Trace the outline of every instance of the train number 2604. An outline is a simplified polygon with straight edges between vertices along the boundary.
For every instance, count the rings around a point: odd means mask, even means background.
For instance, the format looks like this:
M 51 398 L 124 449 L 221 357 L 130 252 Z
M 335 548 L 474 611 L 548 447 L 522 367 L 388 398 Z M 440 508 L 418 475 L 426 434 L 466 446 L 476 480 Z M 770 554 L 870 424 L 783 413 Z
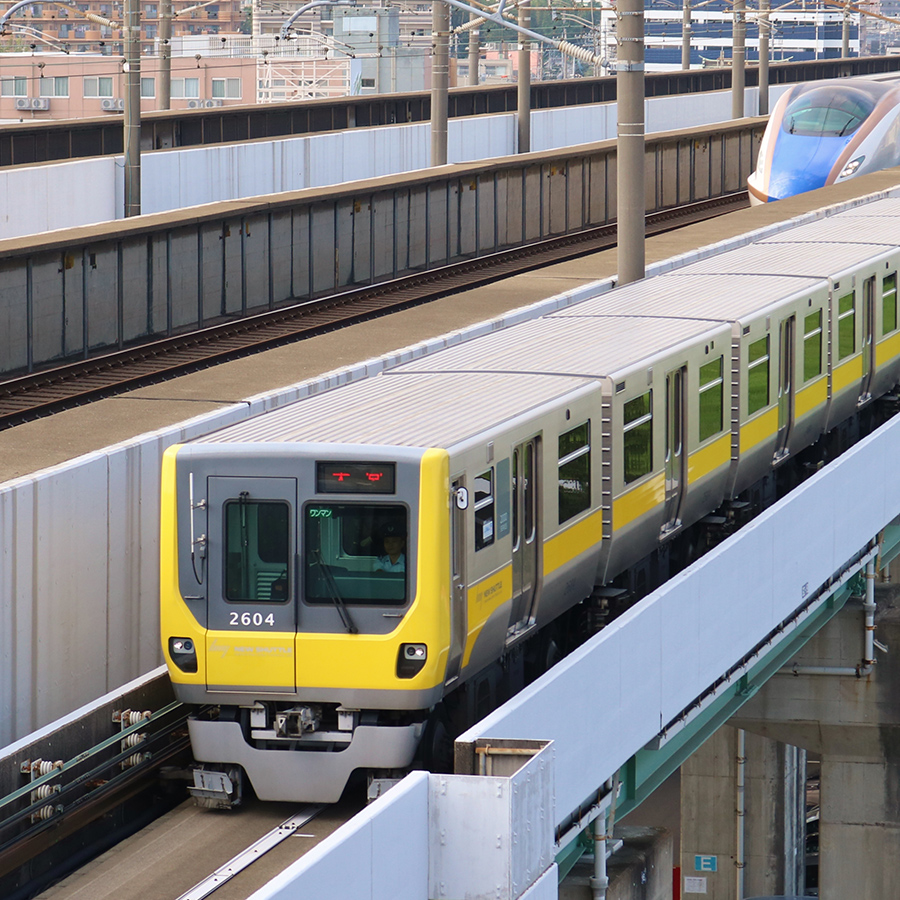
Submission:
M 258 612 L 254 613 L 247 612 L 239 613 L 233 610 L 230 614 L 229 626 L 255 626 L 259 627 L 265 624 L 273 627 L 275 623 L 274 613 L 270 613 L 264 617 L 262 613 Z

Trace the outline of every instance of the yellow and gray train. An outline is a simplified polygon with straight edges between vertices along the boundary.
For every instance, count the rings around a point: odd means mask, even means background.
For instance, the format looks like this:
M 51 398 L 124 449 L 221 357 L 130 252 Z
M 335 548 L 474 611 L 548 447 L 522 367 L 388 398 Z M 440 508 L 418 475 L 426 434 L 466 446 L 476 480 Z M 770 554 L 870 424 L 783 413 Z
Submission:
M 197 767 L 193 793 L 210 806 L 237 802 L 244 775 L 262 800 L 336 801 L 355 769 L 383 775 L 409 767 L 422 741 L 434 740 L 436 713 L 462 696 L 475 716 L 502 678 L 515 683 L 542 634 L 603 587 L 633 579 L 678 542 L 728 518 L 751 497 L 772 497 L 771 486 L 804 455 L 818 463 L 842 433 L 860 428 L 900 379 L 897 276 L 900 254 L 900 200 L 886 199 L 781 233 L 428 356 L 168 449 L 162 471 L 161 639 L 177 698 L 197 707 L 189 727 Z

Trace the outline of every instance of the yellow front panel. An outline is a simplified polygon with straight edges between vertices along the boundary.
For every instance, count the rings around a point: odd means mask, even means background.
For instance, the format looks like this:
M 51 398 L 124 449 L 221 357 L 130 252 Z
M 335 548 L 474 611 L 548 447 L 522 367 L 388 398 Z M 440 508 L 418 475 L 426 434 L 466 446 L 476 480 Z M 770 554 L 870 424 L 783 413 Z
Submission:
M 747 452 L 759 444 L 774 436 L 777 430 L 778 422 L 778 407 L 774 407 L 743 425 L 740 432 L 740 450 L 742 454 Z
M 617 530 L 623 528 L 640 517 L 663 503 L 665 498 L 665 486 L 664 473 L 652 477 L 639 486 L 625 492 L 613 501 L 613 528 Z
M 721 467 L 729 464 L 731 459 L 731 434 L 727 431 L 722 436 L 706 446 L 690 454 L 688 458 L 687 477 L 688 484 L 692 484 Z
M 160 620 L 162 648 L 172 682 L 178 684 L 205 684 L 204 631 L 186 606 L 180 591 L 177 566 L 178 558 L 176 508 L 176 457 L 180 445 L 174 445 L 166 450 L 163 457 L 161 481 L 160 536 Z M 168 637 L 180 637 L 192 639 L 198 653 L 198 671 L 194 673 L 185 673 L 172 663 L 168 653 Z
M 858 388 L 862 378 L 862 355 L 858 355 L 845 363 L 836 367 L 833 372 L 833 395 L 837 395 L 841 391 L 849 386 L 855 384 Z
M 827 379 L 823 376 L 806 387 L 797 392 L 795 399 L 795 417 L 798 419 L 825 403 L 827 399 Z
M 876 366 L 880 367 L 895 360 L 900 354 L 900 330 L 898 332 L 884 339 L 876 345 Z
M 409 610 L 393 632 L 383 635 L 361 634 L 298 634 L 296 648 L 296 680 L 305 688 L 364 688 L 376 690 L 420 690 L 442 684 L 445 677 L 450 638 L 450 607 L 449 458 L 446 451 L 433 449 L 425 452 L 421 462 L 415 598 Z M 428 650 L 427 662 L 421 672 L 409 679 L 399 679 L 396 674 L 399 643 L 426 643 Z
M 208 631 L 206 637 L 207 683 L 212 690 L 222 686 L 240 686 L 278 689 L 292 692 L 295 688 L 294 661 L 294 641 L 296 636 L 292 633 L 238 632 Z
M 598 510 L 544 542 L 544 574 L 549 575 L 592 547 L 600 543 L 602 539 L 602 511 Z
M 493 613 L 512 599 L 512 565 L 507 566 L 468 589 L 467 602 L 467 626 L 468 630 L 462 665 L 468 665 L 472 650 L 483 627 Z

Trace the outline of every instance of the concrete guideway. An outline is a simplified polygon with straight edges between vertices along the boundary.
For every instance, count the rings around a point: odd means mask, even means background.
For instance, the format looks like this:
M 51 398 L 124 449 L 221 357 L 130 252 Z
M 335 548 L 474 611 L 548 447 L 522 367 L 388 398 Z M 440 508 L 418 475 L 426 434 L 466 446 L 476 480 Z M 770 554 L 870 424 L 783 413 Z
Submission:
M 877 538 L 900 513 L 900 482 L 888 479 L 866 505 L 855 502 L 871 473 L 889 473 L 900 450 L 900 417 L 896 417 L 843 455 L 688 569 L 620 617 L 540 679 L 457 740 L 457 758 L 492 760 L 494 775 L 413 775 L 254 896 L 253 900 L 310 896 L 388 898 L 555 898 L 558 868 L 553 858 L 595 817 L 608 814 L 613 792 L 596 802 L 612 779 L 619 785 L 617 815 L 639 803 L 646 791 L 746 701 L 834 615 L 850 595 L 849 578 L 878 553 Z M 397 833 L 414 837 L 407 853 L 387 859 L 377 849 L 395 841 Z M 816 543 L 808 542 L 810 522 L 816 522 Z

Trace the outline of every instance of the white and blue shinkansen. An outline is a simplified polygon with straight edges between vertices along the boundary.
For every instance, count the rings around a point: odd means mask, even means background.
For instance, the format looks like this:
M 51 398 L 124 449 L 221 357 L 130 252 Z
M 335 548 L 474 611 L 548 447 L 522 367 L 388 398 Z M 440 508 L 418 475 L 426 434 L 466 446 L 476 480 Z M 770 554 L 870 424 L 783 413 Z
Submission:
M 891 74 L 811 82 L 790 87 L 778 100 L 763 136 L 756 170 L 747 178 L 751 204 L 761 204 L 844 181 L 850 178 L 900 164 L 900 76 Z

